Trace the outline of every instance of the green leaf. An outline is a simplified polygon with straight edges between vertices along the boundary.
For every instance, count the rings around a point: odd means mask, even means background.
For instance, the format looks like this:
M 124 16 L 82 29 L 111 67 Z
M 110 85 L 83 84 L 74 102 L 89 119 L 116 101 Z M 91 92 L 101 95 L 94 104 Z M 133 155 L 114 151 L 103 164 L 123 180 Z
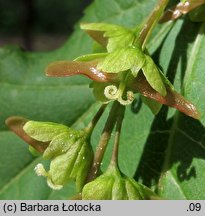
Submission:
M 106 53 L 95 53 L 93 54 L 89 54 L 80 56 L 75 59 L 75 61 L 89 61 L 96 60 L 97 59 L 106 57 L 108 54 Z
M 75 163 L 75 166 L 72 171 L 71 176 L 74 178 L 76 178 L 76 190 L 77 188 L 80 192 L 81 191 L 85 183 L 85 181 L 87 177 L 87 173 L 90 167 L 93 160 L 93 152 L 91 146 L 86 143 L 85 143 L 81 149 L 81 150 L 79 153 Z
M 115 51 L 111 53 L 101 62 L 97 65 L 97 68 L 105 72 L 110 73 L 116 73 L 128 70 L 134 68 L 138 67 L 138 70 L 142 67 L 145 61 L 144 55 L 142 51 L 138 48 L 133 48 L 129 47 L 131 48 L 120 48 Z
M 172 84 L 161 70 L 159 70 L 161 78 L 164 84 L 168 85 L 170 88 L 170 89 L 174 91 L 175 90 L 173 85 Z
M 204 199 L 205 197 L 203 192 L 205 187 L 204 180 L 205 176 L 203 170 L 205 166 L 205 142 L 204 137 L 205 133 L 204 124 L 205 126 L 204 103 L 205 99 L 204 92 L 204 84 L 205 80 L 203 74 L 205 50 L 205 39 L 204 35 L 205 29 L 204 24 L 196 25 L 187 19 L 183 21 L 178 21 L 170 32 L 160 49 L 155 52 L 154 56 L 160 63 L 164 71 L 167 71 L 166 75 L 174 84 L 175 88 L 183 94 L 186 98 L 194 103 L 201 113 L 201 117 L 200 121 L 194 120 L 174 110 L 168 110 L 164 108 L 158 115 L 152 123 L 150 133 L 145 144 L 141 160 L 135 173 L 135 177 L 142 180 L 146 185 L 156 187 L 161 196 L 170 199 Z M 145 166 L 149 176 L 144 173 Z
M 68 151 L 57 156 L 51 160 L 50 168 L 47 175 L 48 175 L 48 179 L 53 183 L 52 187 L 59 186 L 67 184 L 70 180 L 75 179 L 76 179 L 77 191 L 80 192 L 81 190 L 86 177 L 87 171 L 90 166 L 92 159 L 92 155 L 90 151 L 91 151 L 89 147 L 85 142 L 79 140 L 77 143 L 73 143 Z M 84 148 L 89 148 L 89 151 L 84 150 L 86 149 Z M 85 155 L 86 151 L 89 155 Z M 86 156 L 86 160 L 84 159 Z M 83 167 L 84 169 L 81 168 Z
M 134 33 L 131 30 L 124 28 L 119 30 L 107 32 L 104 35 L 109 38 L 107 48 L 108 52 L 114 52 L 114 51 L 119 49 L 120 48 L 124 48 L 132 45 L 135 38 L 135 37 Z
M 24 126 L 23 128 L 26 133 L 31 137 L 39 141 L 45 142 L 50 141 L 55 137 L 60 134 L 65 133 L 70 131 L 70 127 L 69 129 L 67 126 L 55 123 L 49 122 L 42 122 L 32 121 L 28 121 Z
M 148 81 L 152 88 L 156 90 L 158 92 L 163 96 L 165 96 L 167 92 L 163 82 L 159 71 L 157 67 L 153 61 L 152 58 L 147 55 L 146 54 L 146 59 L 145 64 L 142 69 L 147 81 Z
M 87 24 L 81 24 L 81 27 L 83 30 L 87 30 L 88 32 L 97 42 L 102 43 L 102 45 L 106 45 L 108 52 L 112 52 L 120 48 L 131 46 L 135 38 L 135 35 L 133 31 L 129 29 L 125 28 L 121 26 L 104 23 L 89 23 Z M 107 39 L 107 44 L 104 44 L 104 42 L 103 38 Z
M 69 136 L 72 135 L 67 132 L 69 131 L 62 133 L 61 133 L 54 137 L 51 142 L 50 142 L 48 147 L 46 149 L 43 154 L 43 157 L 46 159 L 51 159 L 56 156 L 62 154 L 62 147 L 64 152 L 66 152 L 71 146 L 74 142 L 75 140 L 71 137 Z
M 114 30 L 114 31 L 124 29 L 120 26 L 106 23 L 81 23 L 80 25 L 81 29 L 85 30 L 89 30 L 98 31 L 106 32 Z

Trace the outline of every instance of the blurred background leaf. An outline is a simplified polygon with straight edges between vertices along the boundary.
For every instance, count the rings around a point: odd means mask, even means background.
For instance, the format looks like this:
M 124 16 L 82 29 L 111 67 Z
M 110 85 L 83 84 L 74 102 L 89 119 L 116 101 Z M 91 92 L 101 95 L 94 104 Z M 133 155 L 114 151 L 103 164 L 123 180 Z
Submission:
M 0 45 L 7 43 L 18 43 L 24 48 L 28 50 L 51 50 L 63 44 L 64 42 L 73 31 L 73 25 L 82 17 L 84 8 L 93 1 L 91 0 L 77 0 L 73 1 L 63 0 L 58 1 L 52 0 L 45 0 L 43 1 L 39 0 L 0 0 Z
M 155 118 L 148 108 L 140 103 L 140 99 L 136 97 L 136 102 L 127 108 L 120 147 L 120 167 L 126 175 L 133 176 L 139 181 L 156 190 L 163 198 L 172 199 L 204 199 L 205 182 L 204 184 L 205 175 L 203 171 L 205 167 L 205 132 L 204 127 L 205 121 L 204 110 L 205 102 L 203 69 L 205 65 L 205 54 L 204 23 L 196 24 L 187 19 L 177 21 L 174 25 L 170 24 L 158 25 L 152 36 L 148 48 L 156 61 L 174 84 L 177 90 L 183 94 L 198 107 L 202 117 L 200 122 L 187 117 L 175 110 L 164 107 Z M 33 170 L 36 164 L 40 162 L 42 158 L 35 158 L 30 155 L 27 145 L 7 129 L 4 123 L 5 119 L 12 115 L 19 115 L 38 121 L 51 121 L 66 124 L 78 128 L 84 127 L 91 118 L 99 106 L 95 101 L 88 86 L 89 80 L 80 76 L 65 78 L 47 78 L 44 74 L 44 68 L 51 61 L 73 59 L 79 55 L 92 52 L 92 40 L 76 25 L 75 30 L 61 48 L 48 52 L 28 52 L 12 46 L 6 46 L 0 49 L 0 160 L 0 199 L 67 199 L 76 192 L 73 182 L 61 191 L 53 191 L 47 187 L 45 179 L 36 176 Z M 105 22 L 119 24 L 129 27 L 133 27 L 144 19 L 154 7 L 156 0 L 96 0 L 85 10 L 85 14 L 81 21 L 86 22 Z M 60 10 L 67 11 L 72 10 L 73 15 L 79 14 L 78 18 L 74 17 L 72 23 L 80 17 L 80 10 L 74 2 L 70 7 L 71 1 L 65 1 L 67 5 L 63 6 L 59 3 Z M 94 132 L 92 139 L 93 148 L 97 144 L 102 127 L 108 113 L 108 109 Z M 48 32 L 47 26 L 55 26 L 58 21 L 52 21 L 50 17 L 48 23 L 41 22 L 41 25 L 37 25 L 32 31 L 40 32 L 45 28 Z M 108 165 L 113 142 L 111 138 L 102 167 L 104 171 Z M 40 1 L 34 1 L 40 8 L 38 13 L 45 14 L 46 6 Z M 44 1 L 52 5 L 49 10 L 50 14 L 55 14 L 56 9 L 54 1 Z M 64 27 L 57 26 L 58 32 L 64 32 Z M 62 19 L 58 24 L 63 25 Z M 47 14 L 45 18 L 51 16 Z

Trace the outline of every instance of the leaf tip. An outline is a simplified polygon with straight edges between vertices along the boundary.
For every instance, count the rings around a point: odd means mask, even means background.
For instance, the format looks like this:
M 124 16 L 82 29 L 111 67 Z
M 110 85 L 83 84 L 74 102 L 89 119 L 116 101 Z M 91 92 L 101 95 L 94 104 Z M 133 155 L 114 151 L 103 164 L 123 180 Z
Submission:
M 199 120 L 201 117 L 201 115 L 197 108 L 191 103 L 189 102 L 186 104 L 187 108 L 187 112 L 184 112 L 185 114 L 197 120 Z
M 40 142 L 34 139 L 27 135 L 23 128 L 24 128 L 24 126 L 29 120 L 25 118 L 18 116 L 10 116 L 12 117 L 8 117 L 5 121 L 5 123 L 11 131 L 12 131 L 23 140 L 30 145 L 39 152 L 44 152 L 48 145 L 48 143 L 44 142 Z
M 55 63 L 51 63 L 48 65 L 47 66 L 45 69 L 45 75 L 48 76 L 52 76 L 50 77 L 54 76 L 57 76 L 57 72 L 55 72 L 59 70 L 59 66 L 58 66 L 57 62 L 53 62 Z
M 24 125 L 28 120 L 28 119 L 18 116 L 10 116 L 12 117 L 8 117 L 5 121 L 5 124 L 12 130 L 18 129 L 16 128 L 21 126 L 22 128 Z

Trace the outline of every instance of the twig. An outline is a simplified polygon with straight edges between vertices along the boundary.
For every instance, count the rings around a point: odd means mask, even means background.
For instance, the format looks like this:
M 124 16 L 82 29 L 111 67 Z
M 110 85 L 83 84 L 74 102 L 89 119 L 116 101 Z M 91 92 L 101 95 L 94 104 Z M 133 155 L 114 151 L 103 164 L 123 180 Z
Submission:
M 116 166 L 118 166 L 118 158 L 119 144 L 121 131 L 123 119 L 124 119 L 125 107 L 126 106 L 121 106 L 119 112 L 117 116 L 116 123 L 116 130 L 114 143 L 112 155 L 111 162 L 113 164 Z
M 156 25 L 164 11 L 164 10 L 167 5 L 169 1 L 170 0 L 159 0 L 159 1 L 155 7 L 150 15 L 145 22 L 144 24 L 143 22 L 143 27 L 140 33 L 140 37 L 136 40 L 141 43 L 143 50 L 145 47 L 145 45 L 155 25 Z
M 115 100 L 112 107 L 105 125 L 97 147 L 96 150 L 92 166 L 90 170 L 87 178 L 87 182 L 91 181 L 96 178 L 97 174 L 98 174 L 101 163 L 107 146 L 109 140 L 113 129 L 116 122 L 116 118 L 117 110 L 120 104 L 116 101 Z

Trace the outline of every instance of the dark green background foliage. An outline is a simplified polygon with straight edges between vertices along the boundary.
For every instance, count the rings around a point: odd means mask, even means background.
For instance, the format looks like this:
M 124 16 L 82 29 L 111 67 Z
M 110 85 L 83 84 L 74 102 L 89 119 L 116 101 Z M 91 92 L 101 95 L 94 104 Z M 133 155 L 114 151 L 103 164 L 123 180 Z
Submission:
M 77 21 L 83 14 L 83 8 L 93 0 L 77 0 L 73 1 L 63 0 L 58 1 L 54 0 L 43 0 L 45 1 L 37 0 L 0 0 L 0 32 L 7 34 L 21 34 L 24 29 L 27 22 L 29 22 L 29 27 L 32 32 L 35 33 L 70 33 L 73 27 L 73 23 Z
M 177 21 L 174 25 L 168 24 L 157 26 L 148 45 L 148 48 L 156 61 L 174 84 L 177 90 L 196 105 L 201 113 L 201 120 L 197 121 L 187 117 L 175 110 L 164 107 L 157 116 L 153 116 L 149 109 L 144 104 L 137 110 L 137 104 L 127 107 L 120 146 L 120 168 L 126 175 L 135 177 L 139 181 L 156 190 L 163 198 L 172 199 L 205 199 L 205 131 L 204 127 L 205 121 L 204 109 L 205 105 L 204 75 L 205 61 L 205 23 L 193 23 L 187 18 Z M 41 121 L 50 121 L 72 125 L 77 128 L 81 128 L 88 122 L 99 105 L 94 99 L 88 86 L 89 80 L 79 76 L 67 78 L 46 78 L 43 71 L 46 65 L 55 60 L 73 59 L 79 55 L 92 52 L 92 41 L 77 25 L 74 32 L 62 48 L 46 53 L 33 53 L 25 52 L 18 48 L 7 46 L 0 49 L 0 171 L 0 199 L 66 199 L 74 193 L 74 187 L 72 183 L 60 191 L 52 191 L 47 186 L 44 178 L 37 177 L 32 169 L 42 159 L 32 157 L 28 150 L 27 145 L 6 128 L 4 122 L 6 118 L 12 115 L 19 115 L 31 119 Z M 88 22 L 105 22 L 119 24 L 129 27 L 133 27 L 149 14 L 157 0 L 96 0 L 85 10 L 85 15 L 81 21 Z M 93 133 L 92 140 L 93 147 L 96 146 L 107 112 Z M 103 163 L 104 170 L 109 162 L 111 141 Z

